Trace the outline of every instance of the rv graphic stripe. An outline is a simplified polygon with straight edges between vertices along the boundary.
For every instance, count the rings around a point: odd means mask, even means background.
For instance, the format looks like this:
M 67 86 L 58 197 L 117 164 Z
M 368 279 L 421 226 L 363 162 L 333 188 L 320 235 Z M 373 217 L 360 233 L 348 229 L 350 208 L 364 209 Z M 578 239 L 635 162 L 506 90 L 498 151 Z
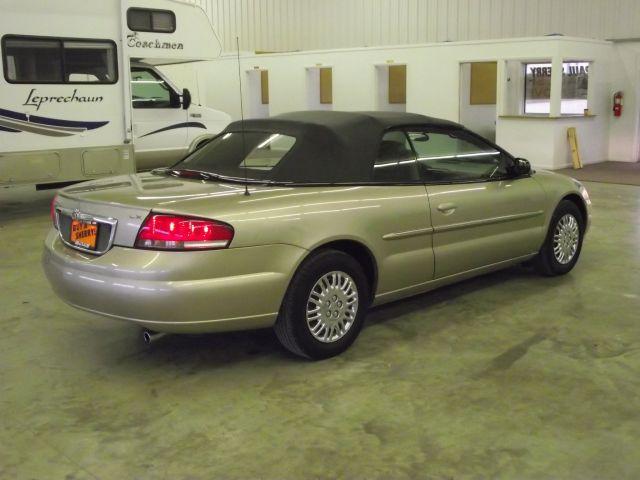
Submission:
M 21 131 L 12 128 L 6 127 L 4 127 L 0 125 L 0 131 L 15 133 L 19 133 Z
M 190 127 L 197 128 L 206 129 L 205 125 L 199 122 L 183 122 L 185 123 L 180 123 L 172 125 L 144 134 L 140 138 L 165 131 L 180 128 L 185 128 Z
M 82 128 L 87 130 L 91 130 L 106 125 L 109 121 L 90 121 L 86 122 L 80 121 L 67 120 L 44 117 L 36 115 L 27 115 L 22 113 L 0 108 L 0 115 L 34 123 L 39 123 L 47 125 Z
M 36 115 L 29 115 L 19 112 L 0 108 L 0 128 L 33 133 L 48 136 L 69 136 L 89 130 L 97 129 L 109 123 L 108 121 L 80 121 L 66 120 L 40 116 Z

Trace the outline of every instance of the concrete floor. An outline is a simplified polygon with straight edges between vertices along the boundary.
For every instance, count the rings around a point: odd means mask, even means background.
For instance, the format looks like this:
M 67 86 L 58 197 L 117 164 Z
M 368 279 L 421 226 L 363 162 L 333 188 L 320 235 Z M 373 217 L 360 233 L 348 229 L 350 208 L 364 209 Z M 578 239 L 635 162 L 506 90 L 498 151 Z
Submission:
M 579 169 L 568 168 L 560 170 L 558 172 L 583 181 L 622 184 L 640 186 L 640 163 L 634 162 L 607 161 L 598 163 L 585 165 L 583 168 Z
M 638 479 L 640 468 L 640 187 L 589 183 L 594 205 L 594 224 L 577 268 L 565 278 L 543 278 L 521 268 L 493 274 L 373 311 L 354 348 L 337 358 L 317 363 L 303 362 L 285 354 L 270 331 L 166 338 L 149 348 L 140 345 L 136 327 L 96 317 L 67 307 L 52 294 L 42 274 L 39 261 L 43 237 L 49 226 L 47 202 L 1 208 L 0 228 L 0 479 L 54 479 L 369 478 L 489 478 Z

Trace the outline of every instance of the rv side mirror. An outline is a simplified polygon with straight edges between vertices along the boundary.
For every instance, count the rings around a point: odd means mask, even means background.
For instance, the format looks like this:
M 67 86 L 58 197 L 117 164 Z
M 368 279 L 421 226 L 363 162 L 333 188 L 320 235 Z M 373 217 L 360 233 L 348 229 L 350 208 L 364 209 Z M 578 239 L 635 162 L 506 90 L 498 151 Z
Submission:
M 181 105 L 181 100 L 180 96 L 177 92 L 172 89 L 169 89 L 170 105 L 171 108 L 179 108 Z
M 182 92 L 182 108 L 186 110 L 190 107 L 192 99 L 191 96 L 190 91 L 186 88 L 184 88 Z
M 514 174 L 518 176 L 531 175 L 531 166 L 529 161 L 523 158 L 516 158 L 514 162 Z

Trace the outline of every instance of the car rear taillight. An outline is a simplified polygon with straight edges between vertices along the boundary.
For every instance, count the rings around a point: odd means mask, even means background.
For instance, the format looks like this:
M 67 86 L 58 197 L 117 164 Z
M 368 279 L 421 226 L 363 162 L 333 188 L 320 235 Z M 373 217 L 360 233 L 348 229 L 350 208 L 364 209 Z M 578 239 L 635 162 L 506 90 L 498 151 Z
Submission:
M 162 214 L 149 214 L 138 233 L 135 244 L 136 248 L 164 250 L 198 250 L 227 248 L 233 239 L 234 231 L 230 225 L 216 221 L 187 217 Z
M 57 193 L 53 198 L 50 207 L 50 212 L 51 218 L 54 228 L 58 229 L 56 215 L 56 211 L 55 211 L 58 195 L 57 197 Z

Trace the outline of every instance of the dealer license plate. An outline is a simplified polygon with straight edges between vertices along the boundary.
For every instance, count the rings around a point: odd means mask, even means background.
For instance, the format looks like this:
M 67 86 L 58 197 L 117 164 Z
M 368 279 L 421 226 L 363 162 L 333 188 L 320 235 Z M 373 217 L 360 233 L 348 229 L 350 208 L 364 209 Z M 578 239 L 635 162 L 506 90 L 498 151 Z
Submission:
M 96 250 L 98 231 L 98 224 L 94 221 L 88 222 L 74 219 L 71 223 L 70 241 L 73 245 L 87 249 Z

